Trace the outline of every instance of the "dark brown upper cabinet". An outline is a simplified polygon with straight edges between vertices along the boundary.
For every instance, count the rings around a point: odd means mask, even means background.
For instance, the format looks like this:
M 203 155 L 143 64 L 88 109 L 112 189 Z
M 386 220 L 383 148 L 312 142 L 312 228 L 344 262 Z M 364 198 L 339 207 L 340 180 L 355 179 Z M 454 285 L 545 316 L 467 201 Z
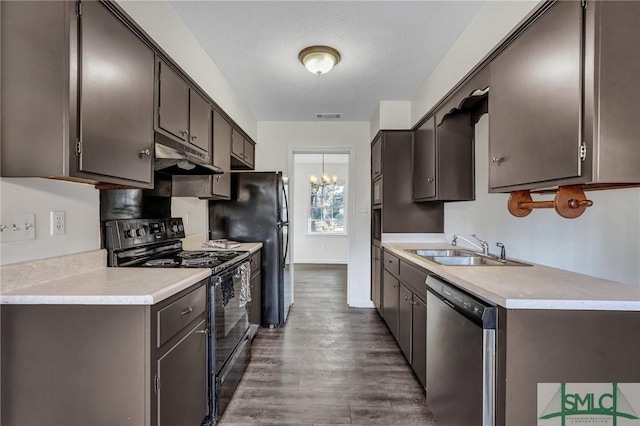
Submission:
M 254 169 L 255 163 L 255 143 L 243 135 L 240 131 L 233 127 L 232 131 L 231 154 L 231 168 L 235 170 L 241 170 Z
M 222 174 L 202 176 L 193 175 L 175 176 L 172 177 L 172 195 L 180 197 L 197 197 L 202 199 L 223 200 L 230 199 L 230 157 L 232 126 L 230 122 L 217 110 L 213 109 L 211 112 L 213 116 L 212 122 L 213 128 L 212 152 L 213 152 L 212 164 L 223 170 Z
M 373 216 L 379 214 L 380 219 L 372 222 L 380 226 L 380 233 L 413 233 L 442 232 L 443 226 L 443 208 L 442 203 L 414 203 L 412 187 L 412 154 L 413 132 L 406 130 L 383 130 L 378 133 L 371 144 L 372 150 L 372 167 L 376 150 L 380 149 L 381 167 L 381 172 L 372 182 L 372 210 L 380 209 L 380 213 L 372 211 Z M 378 233 L 377 228 L 374 233 Z
M 473 131 L 470 115 L 465 113 L 449 116 L 436 128 L 435 123 L 435 117 L 428 120 L 416 131 L 414 142 L 414 170 L 413 177 L 414 201 L 461 201 L 474 199 L 474 174 Z
M 415 131 L 413 152 L 413 179 L 414 201 L 466 201 L 475 199 L 474 180 L 474 133 L 473 126 L 479 117 L 487 111 L 487 90 L 489 83 L 488 69 L 483 69 L 468 82 L 445 100 L 441 106 Z
M 538 189 L 560 185 L 593 184 L 603 187 L 613 184 L 640 184 L 640 147 L 637 136 L 640 132 L 640 86 L 637 81 L 640 70 L 640 55 L 632 54 L 640 43 L 640 28 L 637 24 L 640 8 L 639 2 L 588 2 L 585 7 L 579 2 L 556 2 L 540 15 L 491 62 L 491 84 L 489 100 L 489 173 L 490 187 L 493 192 L 506 192 L 523 189 Z
M 158 111 L 157 130 L 165 135 L 188 145 L 206 155 L 205 162 L 210 160 L 209 154 L 211 150 L 211 108 L 208 101 L 193 88 L 173 69 L 163 61 L 158 61 Z
M 232 126 L 215 108 L 213 111 L 213 164 L 223 170 L 223 174 L 213 176 L 212 195 L 225 199 L 230 199 L 230 170 L 231 166 L 230 161 Z
M 105 183 L 147 188 L 153 187 L 153 141 L 154 52 L 139 33 L 135 32 L 117 16 L 113 5 L 96 2 L 83 2 L 81 10 L 76 2 L 1 2 L 2 72 L 2 177 L 53 177 L 93 183 Z
M 381 138 L 376 139 L 371 147 L 372 169 L 372 173 L 371 177 L 373 181 L 382 175 L 382 145 Z

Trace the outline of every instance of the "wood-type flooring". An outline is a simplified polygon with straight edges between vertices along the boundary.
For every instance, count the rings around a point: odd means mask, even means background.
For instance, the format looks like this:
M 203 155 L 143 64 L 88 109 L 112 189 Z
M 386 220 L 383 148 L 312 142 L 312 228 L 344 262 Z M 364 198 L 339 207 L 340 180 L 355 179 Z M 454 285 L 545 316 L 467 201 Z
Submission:
M 346 265 L 295 265 L 295 300 L 285 327 L 275 329 L 261 328 L 253 342 L 251 361 L 219 425 L 224 426 L 257 425 L 300 425 L 311 426 L 334 425 L 409 425 L 436 426 L 424 399 L 424 390 L 412 373 L 399 348 L 375 309 L 349 308 L 346 302 Z

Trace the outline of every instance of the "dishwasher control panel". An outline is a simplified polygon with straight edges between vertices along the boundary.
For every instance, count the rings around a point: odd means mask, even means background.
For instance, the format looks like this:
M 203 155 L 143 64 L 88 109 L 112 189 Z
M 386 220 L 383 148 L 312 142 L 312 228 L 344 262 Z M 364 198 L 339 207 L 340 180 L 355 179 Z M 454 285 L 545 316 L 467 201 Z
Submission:
M 455 309 L 485 328 L 495 328 L 496 320 L 496 307 L 476 299 L 473 295 L 469 294 L 449 283 L 429 275 L 426 282 L 428 290 L 436 295 L 446 304 Z

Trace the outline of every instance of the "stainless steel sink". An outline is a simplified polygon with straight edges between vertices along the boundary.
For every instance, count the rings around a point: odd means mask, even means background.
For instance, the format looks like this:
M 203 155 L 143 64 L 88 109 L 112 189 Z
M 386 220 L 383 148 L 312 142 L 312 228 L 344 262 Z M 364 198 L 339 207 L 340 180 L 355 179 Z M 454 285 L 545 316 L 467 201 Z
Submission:
M 481 256 L 432 256 L 426 258 L 442 265 L 457 266 L 532 266 L 532 265 L 521 262 L 510 260 L 502 261 Z
M 422 257 L 438 257 L 461 256 L 474 256 L 475 254 L 473 251 L 461 249 L 420 249 L 416 250 L 406 249 L 404 250 Z

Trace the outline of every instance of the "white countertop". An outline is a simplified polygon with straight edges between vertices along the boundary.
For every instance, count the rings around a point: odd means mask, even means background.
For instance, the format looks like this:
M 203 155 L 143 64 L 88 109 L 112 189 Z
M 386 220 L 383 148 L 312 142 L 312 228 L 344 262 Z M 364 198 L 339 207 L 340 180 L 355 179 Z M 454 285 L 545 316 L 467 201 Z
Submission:
M 2 275 L 2 284 L 0 288 L 0 304 L 72 304 L 95 305 L 153 305 L 210 276 L 212 271 L 208 268 L 106 268 L 106 250 L 92 251 L 4 266 L 0 268 Z M 224 251 L 216 248 L 203 248 L 204 234 L 195 234 L 182 240 L 184 250 L 201 250 Z M 262 247 L 262 243 L 245 243 L 240 246 L 230 250 L 254 253 Z
M 625 284 L 535 264 L 531 266 L 450 266 L 440 265 L 403 249 L 445 249 L 454 247 L 443 243 L 430 244 L 426 243 L 391 243 L 383 242 L 382 246 L 397 256 L 420 266 L 448 281 L 478 296 L 505 308 L 512 309 L 599 310 L 640 311 L 640 287 Z
M 0 304 L 70 304 L 93 305 L 151 305 L 159 302 L 195 284 L 211 275 L 211 270 L 207 268 L 166 269 L 142 268 L 112 268 L 104 266 L 95 270 L 48 281 L 41 282 L 37 284 L 4 292 L 0 296 Z
M 230 249 L 223 249 L 211 247 L 203 247 L 203 243 L 206 241 L 205 234 L 193 234 L 195 235 L 190 235 L 180 241 L 182 241 L 182 246 L 184 250 L 194 250 L 217 251 L 248 251 L 252 254 L 263 247 L 262 242 L 242 243 L 239 247 L 235 247 Z

